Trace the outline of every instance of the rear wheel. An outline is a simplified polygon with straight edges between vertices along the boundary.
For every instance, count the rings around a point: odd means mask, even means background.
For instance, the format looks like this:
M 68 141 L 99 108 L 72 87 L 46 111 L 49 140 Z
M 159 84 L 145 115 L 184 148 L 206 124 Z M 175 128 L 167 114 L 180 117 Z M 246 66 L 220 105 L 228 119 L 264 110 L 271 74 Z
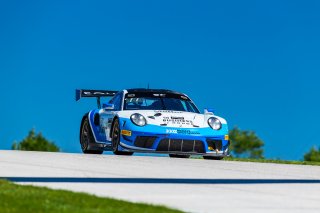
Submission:
M 87 117 L 86 117 L 83 122 L 81 128 L 80 142 L 81 148 L 83 152 L 83 153 L 88 154 L 102 154 L 103 152 L 103 150 L 90 150 L 89 147 L 90 143 L 94 143 L 94 139 L 90 128 L 89 122 Z
M 190 155 L 186 155 L 176 154 L 170 154 L 168 155 L 172 158 L 190 158 Z
M 225 157 L 213 156 L 204 156 L 202 157 L 206 160 L 221 160 Z
M 116 155 L 132 155 L 133 153 L 134 152 L 129 152 L 119 151 L 118 149 L 120 141 L 120 129 L 119 120 L 116 118 L 113 125 L 112 132 L 112 143 L 113 153 Z

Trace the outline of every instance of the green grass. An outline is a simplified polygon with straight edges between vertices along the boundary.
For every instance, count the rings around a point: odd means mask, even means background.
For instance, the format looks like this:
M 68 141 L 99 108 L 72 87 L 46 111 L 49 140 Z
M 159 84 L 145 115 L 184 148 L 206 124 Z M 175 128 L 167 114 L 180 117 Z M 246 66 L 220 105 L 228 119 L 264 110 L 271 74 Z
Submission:
M 312 161 L 294 161 L 275 159 L 260 159 L 244 158 L 226 157 L 222 159 L 225 161 L 233 161 L 250 162 L 267 163 L 285 164 L 306 165 L 319 166 L 320 166 L 320 162 Z M 198 156 L 194 156 L 191 158 L 196 159 L 203 159 L 202 157 Z
M 41 212 L 82 212 L 102 212 L 145 213 L 149 212 L 156 213 L 177 213 L 182 211 L 170 209 L 163 206 L 159 206 L 128 202 L 114 199 L 97 197 L 92 195 L 61 190 L 54 190 L 43 187 L 38 187 L 23 185 L 18 185 L 4 180 L 0 180 L 0 213 L 28 212 L 32 213 Z
M 290 161 L 286 160 L 270 159 L 257 159 L 243 158 L 239 158 L 227 157 L 222 160 L 229 161 L 234 161 L 251 162 L 268 163 L 286 164 L 306 165 L 309 165 L 320 166 L 320 162 L 308 161 Z

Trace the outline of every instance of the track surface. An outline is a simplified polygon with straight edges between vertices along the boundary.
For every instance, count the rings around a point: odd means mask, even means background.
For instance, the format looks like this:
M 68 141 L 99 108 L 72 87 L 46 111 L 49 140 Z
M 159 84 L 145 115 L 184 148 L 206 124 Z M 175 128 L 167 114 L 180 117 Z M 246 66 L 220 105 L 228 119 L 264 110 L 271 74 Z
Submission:
M 221 161 L 214 161 L 191 159 L 171 159 L 167 157 L 155 157 L 96 155 L 12 151 L 0 151 L 0 176 L 23 184 L 30 184 L 58 189 L 64 189 L 85 192 L 98 195 L 117 198 L 137 202 L 160 204 L 190 212 L 274 212 L 286 212 L 290 213 L 299 212 L 320 212 L 320 166 L 308 166 Z

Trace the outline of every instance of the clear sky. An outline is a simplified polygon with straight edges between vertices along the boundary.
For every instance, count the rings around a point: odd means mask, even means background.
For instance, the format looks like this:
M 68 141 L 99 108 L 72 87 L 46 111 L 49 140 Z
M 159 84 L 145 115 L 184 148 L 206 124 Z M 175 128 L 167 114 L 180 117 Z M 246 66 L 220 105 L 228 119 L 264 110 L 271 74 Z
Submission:
M 236 1 L 92 1 L 29 1 L 0 0 L 0 109 L 2 113 L 0 124 L 0 149 L 10 149 L 13 140 L 21 140 L 33 126 L 67 152 L 80 152 L 79 139 L 79 127 L 82 114 L 96 106 L 94 100 L 82 100 L 76 104 L 74 97 L 74 89 L 80 88 L 120 90 L 126 88 L 146 87 L 149 82 L 151 88 L 166 88 L 185 92 L 195 101 L 199 108 L 212 107 L 216 109 L 217 114 L 227 119 L 231 127 L 236 125 L 242 129 L 254 130 L 265 142 L 265 155 L 270 158 L 299 159 L 314 145 L 319 146 L 320 142 L 317 136 L 320 117 L 320 84 L 320 1 Z

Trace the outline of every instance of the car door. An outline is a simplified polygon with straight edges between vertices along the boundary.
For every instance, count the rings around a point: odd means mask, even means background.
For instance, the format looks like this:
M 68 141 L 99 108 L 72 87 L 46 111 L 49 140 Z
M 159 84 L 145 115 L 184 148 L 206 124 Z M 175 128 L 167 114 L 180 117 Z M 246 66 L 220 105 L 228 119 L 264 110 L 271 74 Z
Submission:
M 101 124 L 105 130 L 105 134 L 106 138 L 107 141 L 111 141 L 110 132 L 112 126 L 112 122 L 117 112 L 117 111 L 121 111 L 122 107 L 122 102 L 123 92 L 118 92 L 109 102 L 109 104 L 113 104 L 114 105 L 114 109 L 111 110 L 107 109 L 102 109 L 102 113 L 100 114 Z

